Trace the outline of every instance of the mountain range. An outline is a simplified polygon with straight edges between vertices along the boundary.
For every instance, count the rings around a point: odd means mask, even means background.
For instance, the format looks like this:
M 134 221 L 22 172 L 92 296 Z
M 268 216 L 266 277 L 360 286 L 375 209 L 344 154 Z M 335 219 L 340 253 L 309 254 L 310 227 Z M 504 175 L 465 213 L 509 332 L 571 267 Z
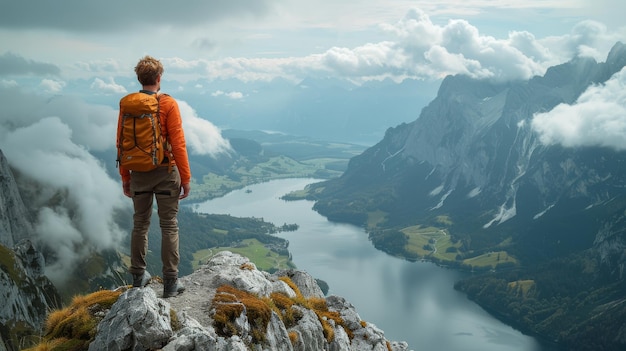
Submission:
M 626 152 L 603 146 L 570 147 L 543 143 L 531 124 L 534 116 L 563 104 L 572 105 L 589 87 L 602 85 L 626 66 L 626 45 L 617 42 L 603 63 L 582 56 L 548 69 L 545 75 L 519 82 L 498 82 L 472 79 L 462 75 L 445 77 L 436 98 L 424 108 L 416 120 L 389 129 L 382 140 L 351 160 L 347 169 L 341 177 L 316 184 L 309 189 L 309 198 L 316 200 L 315 209 L 332 220 L 348 222 L 368 227 L 372 241 L 380 249 L 410 259 L 419 258 L 407 248 L 412 238 L 406 229 L 412 226 L 433 226 L 446 231 L 458 244 L 452 250 L 458 252 L 456 258 L 442 263 L 470 270 L 469 259 L 497 252 L 512 255 L 517 261 L 467 279 L 456 286 L 489 311 L 528 332 L 577 350 L 616 350 L 626 348 L 626 283 L 624 272 L 626 265 L 626 181 Z
M 589 350 L 620 350 L 626 347 L 626 283 L 626 212 L 624 152 L 603 146 L 567 146 L 544 143 L 532 125 L 533 117 L 562 105 L 573 105 L 590 87 L 603 85 L 626 67 L 626 45 L 617 42 L 603 63 L 582 56 L 547 70 L 546 74 L 524 81 L 504 82 L 472 79 L 462 75 L 445 77 L 432 101 L 424 82 L 408 81 L 398 87 L 389 82 L 373 82 L 357 87 L 345 82 L 308 79 L 296 86 L 287 82 L 273 86 L 275 95 L 266 85 L 260 94 L 243 94 L 236 99 L 247 97 L 247 104 L 235 105 L 233 99 L 214 103 L 225 94 L 215 94 L 206 99 L 210 86 L 180 95 L 218 125 L 272 130 L 352 142 L 367 142 L 386 129 L 383 138 L 350 161 L 342 176 L 310 186 L 307 196 L 315 201 L 315 209 L 331 220 L 365 226 L 375 247 L 410 260 L 424 258 L 471 272 L 471 276 L 455 286 L 487 310 L 512 325 L 566 349 Z M 0 237 L 2 248 L 1 292 L 10 298 L 0 314 L 0 335 L 9 349 L 17 343 L 15 327 L 27 334 L 42 327 L 46 311 L 59 305 L 59 295 L 45 276 L 42 255 L 28 239 L 32 236 L 31 222 L 4 156 L 0 158 Z M 431 254 L 421 256 L 410 246 L 416 235 L 407 228 L 432 226 L 450 236 L 452 259 L 442 260 Z M 119 257 L 110 271 L 96 277 L 96 281 L 120 282 Z M 498 256 L 496 265 L 478 266 L 467 262 L 493 254 Z M 241 83 L 221 82 L 222 93 L 241 89 Z M 236 133 L 241 149 L 259 149 Z M 274 99 L 284 99 L 277 110 L 268 109 Z M 428 252 L 435 243 L 429 241 L 422 250 Z M 363 107 L 359 111 L 349 108 L 357 102 Z M 514 259 L 500 263 L 500 255 Z M 386 85 L 388 96 L 381 95 Z M 391 100 L 396 108 L 388 108 Z M 298 106 L 297 112 L 288 106 Z

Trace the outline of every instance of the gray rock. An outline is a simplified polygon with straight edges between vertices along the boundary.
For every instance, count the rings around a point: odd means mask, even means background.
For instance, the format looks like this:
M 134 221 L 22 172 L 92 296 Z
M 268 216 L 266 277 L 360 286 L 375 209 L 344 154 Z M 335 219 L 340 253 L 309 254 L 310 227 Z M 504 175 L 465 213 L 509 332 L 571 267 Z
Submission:
M 296 324 L 287 328 L 277 313 L 272 312 L 262 343 L 253 343 L 253 327 L 250 322 L 246 306 L 240 302 L 231 302 L 242 306 L 242 312 L 234 321 L 235 335 L 228 337 L 220 336 L 214 327 L 211 305 L 216 290 L 220 285 L 226 284 L 263 298 L 275 293 L 281 293 L 296 298 L 296 292 L 278 277 L 289 276 L 304 296 L 324 298 L 314 278 L 304 272 L 292 270 L 270 274 L 260 271 L 244 257 L 230 252 L 222 252 L 215 255 L 209 262 L 190 275 L 181 278 L 188 289 L 182 294 L 165 300 L 158 299 L 155 292 L 163 289 L 161 284 L 153 282 L 146 288 L 129 290 L 121 295 L 98 327 L 95 341 L 90 346 L 89 350 L 137 350 L 160 349 L 167 351 L 188 351 L 195 350 L 218 351 L 314 351 L 373 350 L 388 351 L 384 333 L 373 324 L 362 323 L 353 306 L 341 297 L 331 296 L 326 300 L 330 311 L 338 311 L 355 338 L 351 340 L 343 326 L 335 324 L 332 320 L 328 321 L 335 331 L 332 342 L 327 342 L 319 317 L 314 311 L 298 305 L 291 306 L 302 315 Z M 170 307 L 179 319 L 175 331 L 170 323 Z M 390 342 L 393 351 L 407 351 L 406 344 Z M 294 333 L 297 337 L 293 344 L 289 333 Z
M 272 291 L 272 283 L 266 277 L 264 273 L 256 269 L 256 266 L 245 257 L 225 251 L 216 255 L 213 259 L 208 262 L 208 270 L 214 274 L 210 286 L 216 288 L 225 284 L 230 285 L 238 289 L 258 295 L 266 297 L 270 295 Z
M 33 237 L 34 233 L 31 217 L 24 204 L 12 172 L 4 155 L 0 149 L 0 195 L 0 226 L 0 244 L 8 247 L 12 247 L 21 240 Z
M 303 296 L 306 298 L 323 298 L 324 294 L 319 286 L 313 277 L 307 273 L 303 271 L 293 270 L 283 270 L 275 273 L 274 276 L 278 277 L 283 276 L 289 277 L 298 288 Z
M 89 351 L 104 350 L 114 351 L 119 350 L 130 350 L 139 351 L 159 349 L 166 345 L 173 334 L 170 316 L 170 305 L 164 300 L 158 299 L 153 289 L 139 288 L 134 288 L 123 293 L 98 326 L 95 339 L 89 346 Z
M 298 339 L 293 349 L 297 351 L 316 350 L 325 350 L 326 341 L 323 334 L 323 328 L 316 315 L 313 311 L 297 306 L 292 307 L 297 309 L 301 312 L 303 316 L 295 327 L 290 329 L 298 334 Z
M 275 351 L 294 351 L 290 341 L 287 329 L 282 321 L 276 313 L 272 312 L 271 318 L 267 328 L 267 338 L 266 340 L 267 346 L 264 346 L 263 349 Z

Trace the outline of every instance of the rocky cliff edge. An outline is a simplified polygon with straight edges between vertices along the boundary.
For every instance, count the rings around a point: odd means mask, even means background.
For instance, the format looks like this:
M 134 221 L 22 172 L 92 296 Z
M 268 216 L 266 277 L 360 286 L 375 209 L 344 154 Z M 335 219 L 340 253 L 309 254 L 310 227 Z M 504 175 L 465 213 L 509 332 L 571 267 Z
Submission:
M 325 297 L 314 278 L 304 271 L 286 270 L 270 274 L 259 270 L 245 257 L 225 251 L 217 254 L 205 265 L 190 275 L 180 278 L 187 289 L 182 295 L 162 300 L 162 283 L 155 277 L 146 288 L 120 288 L 119 298 L 109 307 L 91 315 L 99 320 L 95 332 L 90 333 L 89 350 L 151 350 L 160 349 L 165 351 L 200 350 L 224 351 L 251 350 L 322 350 L 337 351 L 342 350 L 409 351 L 407 343 L 386 340 L 384 332 L 373 324 L 362 320 L 352 304 L 341 297 L 332 295 Z M 49 319 L 46 339 L 53 343 L 51 330 L 61 330 Z M 91 305 L 87 310 L 96 311 Z

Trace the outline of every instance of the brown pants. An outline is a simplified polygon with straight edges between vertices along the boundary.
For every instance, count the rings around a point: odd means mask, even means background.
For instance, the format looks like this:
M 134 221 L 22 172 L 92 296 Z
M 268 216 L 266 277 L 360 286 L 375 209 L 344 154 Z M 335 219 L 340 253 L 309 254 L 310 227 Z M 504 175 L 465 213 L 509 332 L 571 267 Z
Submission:
M 148 234 L 153 207 L 153 200 L 156 196 L 158 214 L 162 237 L 161 250 L 161 258 L 163 266 L 162 272 L 165 279 L 178 277 L 178 265 L 180 260 L 179 251 L 179 231 L 177 217 L 179 206 L 179 198 L 181 187 L 181 179 L 178 170 L 174 165 L 171 172 L 168 172 L 168 167 L 160 167 L 150 172 L 131 172 L 131 181 L 130 188 L 134 205 L 134 223 L 131 238 L 131 266 L 129 270 L 131 274 L 142 274 L 146 268 L 146 255 L 148 247 Z

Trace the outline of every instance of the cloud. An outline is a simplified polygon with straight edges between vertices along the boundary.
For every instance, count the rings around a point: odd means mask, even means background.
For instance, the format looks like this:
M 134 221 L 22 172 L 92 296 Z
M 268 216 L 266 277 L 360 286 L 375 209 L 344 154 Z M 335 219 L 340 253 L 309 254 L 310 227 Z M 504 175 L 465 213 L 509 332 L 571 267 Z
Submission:
M 85 147 L 72 142 L 72 129 L 58 117 L 45 117 L 32 124 L 9 130 L 4 123 L 0 131 L 0 146 L 12 166 L 25 176 L 41 186 L 37 191 L 30 191 L 38 208 L 37 222 L 35 226 L 39 240 L 54 253 L 54 257 L 58 259 L 52 267 L 51 278 L 63 276 L 72 271 L 76 264 L 90 248 L 98 250 L 116 248 L 121 244 L 124 234 L 113 220 L 113 212 L 123 209 L 129 210 L 129 203 L 124 201 L 119 184 L 109 176 L 100 161 L 90 154 Z
M 9 133 L 14 129 L 28 127 L 47 117 L 57 117 L 73 131 L 68 137 L 77 145 L 81 145 L 89 150 L 102 151 L 114 148 L 115 140 L 110 135 L 115 135 L 118 111 L 110 107 L 101 105 L 92 105 L 72 96 L 61 96 L 47 97 L 8 88 L 0 89 L 0 105 L 4 106 L 4 113 L 0 115 L 0 126 L 12 126 L 5 132 Z M 49 138 L 56 137 L 52 133 Z
M 113 78 L 109 78 L 107 82 L 99 78 L 95 78 L 93 82 L 90 87 L 91 89 L 96 90 L 101 93 L 108 94 L 126 94 L 128 89 L 116 83 Z
M 478 29 L 465 20 L 451 20 L 443 26 L 434 24 L 428 15 L 418 9 L 412 9 L 396 24 L 385 24 L 381 26 L 383 30 L 396 36 L 393 56 L 405 56 L 403 68 L 411 75 L 426 75 L 442 77 L 446 75 L 464 74 L 474 78 L 489 78 L 501 80 L 527 79 L 535 75 L 542 75 L 548 67 L 565 59 L 561 53 L 552 51 L 535 38 L 530 32 L 510 32 L 507 38 L 500 39 L 480 34 Z
M 213 157 L 220 153 L 228 153 L 231 149 L 229 142 L 221 136 L 221 132 L 217 127 L 207 120 L 199 117 L 194 109 L 189 104 L 184 101 L 178 100 L 179 107 L 183 121 L 183 127 L 188 148 L 191 154 L 202 155 L 209 155 Z
M 21 56 L 8 52 L 7 52 L 0 56 L 0 75 L 25 75 L 50 76 L 59 75 L 61 71 L 60 68 L 55 65 L 47 63 L 38 62 L 26 59 Z
M 62 81 L 47 79 L 43 79 L 40 84 L 40 88 L 44 90 L 45 92 L 53 94 L 57 94 L 61 92 L 66 85 L 66 83 Z
M 361 1 L 358 9 L 350 10 L 356 6 L 346 1 L 305 4 L 291 0 L 208 2 L 197 0 L 174 7 L 159 0 L 148 6 L 115 0 L 112 4 L 71 0 L 60 5 L 43 1 L 37 6 L 13 1 L 0 15 L 0 29 L 5 35 L 4 45 L 9 49 L 34 58 L 52 60 L 61 66 L 64 79 L 77 78 L 91 80 L 100 77 L 130 77 L 137 59 L 147 53 L 161 59 L 165 66 L 165 79 L 181 82 L 200 80 L 238 79 L 246 82 L 282 78 L 297 82 L 309 76 L 333 76 L 359 82 L 375 79 L 391 78 L 397 81 L 407 78 L 438 79 L 453 74 L 463 74 L 476 78 L 488 78 L 502 81 L 524 79 L 543 74 L 548 67 L 565 62 L 578 54 L 602 60 L 615 42 L 626 38 L 626 34 L 608 30 L 606 25 L 592 21 L 573 22 L 584 17 L 571 15 L 590 5 L 539 1 L 514 2 L 448 1 L 420 4 L 421 8 L 412 8 L 414 1 L 389 2 L 380 0 Z M 478 30 L 482 20 L 490 30 L 496 25 L 503 34 L 501 22 L 512 21 L 509 27 L 542 29 L 549 23 L 563 30 L 572 25 L 569 34 L 539 38 L 526 30 L 512 30 L 495 38 Z M 149 32 L 129 29 L 148 18 L 155 23 L 154 30 Z M 49 15 L 51 6 L 60 7 L 61 17 Z M 29 61 L 10 53 L 11 62 L 20 59 L 22 67 Z M 471 14 L 468 20 L 452 16 L 467 16 L 467 9 Z M 96 17 L 74 14 L 99 13 Z M 525 24 L 524 18 L 532 15 L 532 21 Z M 157 44 L 164 41 L 171 43 L 165 47 Z M 424 9 L 436 17 L 433 21 Z M 510 7 L 519 10 L 512 14 Z M 16 17 L 4 21 L 2 17 Z M 555 9 L 569 12 L 560 14 Z
M 131 203 L 123 196 L 119 182 L 108 174 L 101 160 L 94 157 L 89 151 L 111 152 L 111 162 L 113 162 L 118 111 L 108 106 L 92 105 L 71 96 L 61 96 L 47 97 L 21 91 L 14 88 L 0 88 L 0 105 L 6 106 L 0 117 L 0 147 L 12 167 L 28 179 L 33 180 L 38 187 L 29 191 L 38 209 L 36 228 L 39 240 L 44 243 L 56 259 L 47 273 L 55 282 L 62 283 L 62 278 L 72 271 L 76 263 L 92 250 L 118 248 L 127 233 L 122 232 L 113 219 L 116 211 L 132 211 Z M 229 152 L 230 146 L 213 124 L 199 117 L 185 101 L 179 101 L 183 124 L 190 153 L 215 156 L 218 152 Z
M 17 88 L 19 87 L 19 83 L 17 81 L 13 80 L 6 80 L 2 79 L 1 81 L 0 79 L 0 88 Z
M 603 60 L 612 46 L 623 37 L 623 33 L 610 33 L 603 24 L 591 21 L 584 21 L 575 25 L 569 34 L 540 38 L 527 31 L 511 31 L 505 38 L 496 38 L 482 33 L 466 20 L 453 19 L 442 25 L 434 23 L 424 11 L 415 8 L 408 11 L 405 16 L 395 23 L 380 24 L 380 28 L 386 40 L 368 43 L 353 47 L 332 47 L 323 52 L 300 57 L 260 58 L 229 57 L 215 60 L 202 59 L 188 60 L 173 58 L 163 60 L 167 71 L 177 76 L 195 79 L 202 77 L 211 80 L 238 78 L 243 81 L 264 80 L 269 81 L 277 77 L 298 81 L 308 76 L 333 76 L 345 78 L 358 82 L 374 79 L 391 78 L 401 80 L 405 78 L 430 79 L 440 79 L 448 75 L 463 74 L 475 78 L 502 81 L 528 79 L 536 75 L 543 75 L 548 67 L 565 62 L 576 56 L 590 56 L 599 61 Z
M 76 262 L 92 249 L 118 248 L 124 235 L 113 221 L 113 213 L 119 210 L 130 210 L 128 200 L 123 197 L 119 183 L 108 175 L 102 163 L 88 151 L 113 149 L 117 115 L 117 111 L 107 106 L 90 105 L 74 98 L 58 96 L 51 98 L 25 93 L 15 89 L 0 89 L 0 104 L 6 107 L 0 117 L 0 147 L 12 167 L 25 177 L 41 186 L 29 192 L 39 209 L 35 226 L 39 239 L 52 251 L 57 260 L 50 270 L 51 277 L 59 278 L 72 271 Z
M 599 61 L 603 61 L 606 57 L 608 52 L 615 43 L 619 41 L 624 41 L 626 34 L 622 31 L 613 32 L 608 30 L 606 26 L 599 22 L 589 20 L 585 20 L 575 24 L 569 33 L 561 36 L 548 37 L 537 41 L 545 48 L 549 48 L 552 55 L 557 54 L 561 57 L 568 59 L 577 56 L 582 56 L 591 57 Z
M 603 85 L 596 85 L 588 88 L 573 105 L 561 104 L 549 112 L 537 114 L 533 117 L 532 124 L 533 129 L 539 134 L 540 141 L 548 146 L 557 144 L 567 147 L 594 146 L 610 147 L 619 150 L 626 150 L 626 93 L 626 67 L 616 74 Z
M 243 93 L 239 92 L 234 92 L 236 91 L 230 92 L 226 92 L 219 90 L 212 93 L 211 96 L 215 97 L 224 96 L 234 100 L 242 99 L 243 97 Z

